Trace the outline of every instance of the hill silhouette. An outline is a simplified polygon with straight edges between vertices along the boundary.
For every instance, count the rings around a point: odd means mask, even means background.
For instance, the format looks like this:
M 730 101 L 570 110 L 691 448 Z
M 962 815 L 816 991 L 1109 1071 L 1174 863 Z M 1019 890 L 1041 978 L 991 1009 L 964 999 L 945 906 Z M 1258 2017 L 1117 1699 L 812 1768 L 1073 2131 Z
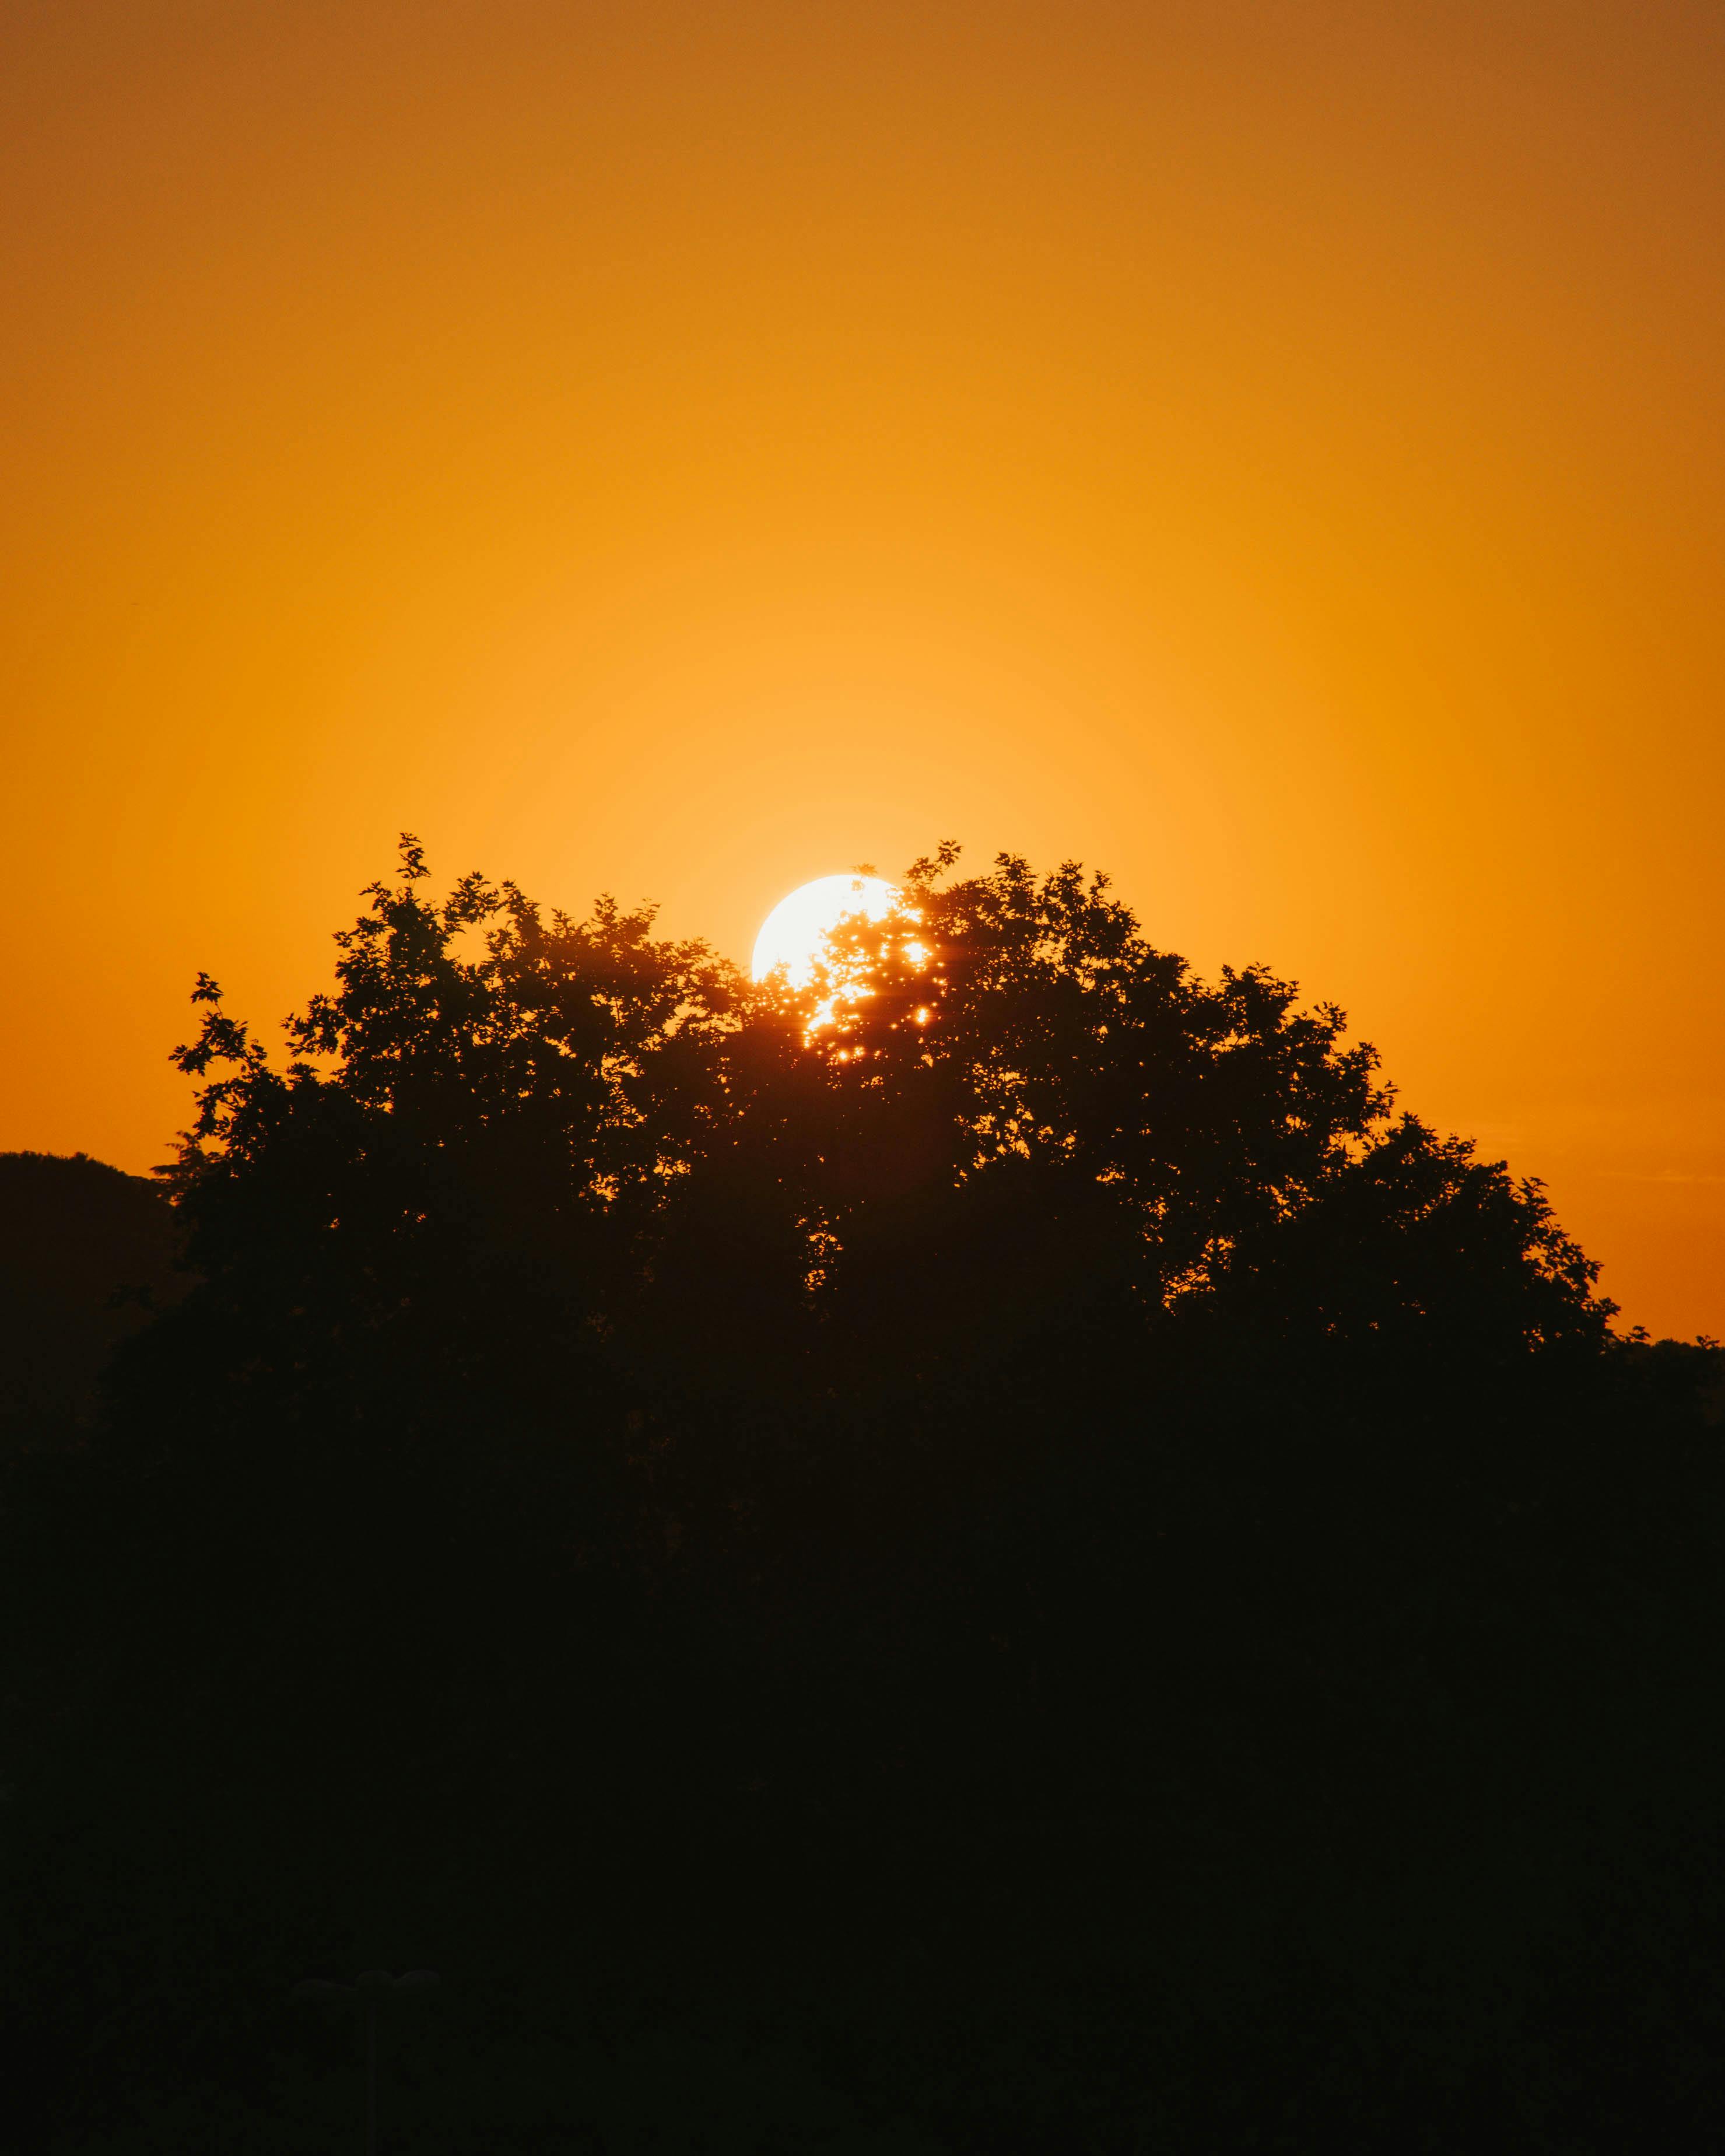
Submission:
M 0 1449 L 8 1453 L 43 1444 L 71 1442 L 95 1418 L 100 1380 L 119 1344 L 183 1291 L 186 1281 L 175 1265 L 176 1222 L 157 1186 L 79 1154 L 69 1158 L 28 1152 L 0 1154 Z
M 201 980 L 197 1118 L 167 1183 L 190 1290 L 122 1348 L 88 1442 L 14 1461 L 6 1505 L 14 1755 L 8 1989 L 29 2063 L 16 2085 L 43 2148 L 321 2148 L 355 2117 L 350 2028 L 295 2015 L 295 1979 L 430 1964 L 446 1981 L 389 2039 L 389 2145 L 407 2148 L 913 2150 L 1694 2148 L 1718 2135 L 1721 1897 L 1711 1853 L 1725 1775 L 1712 1727 L 1722 1638 L 1718 1351 L 1624 1336 L 1538 1188 L 1401 1111 L 1341 1014 L 1258 967 L 1201 982 L 1092 875 L 1003 858 L 970 877 L 943 847 L 906 878 L 910 912 L 840 938 L 836 1023 L 808 1024 L 834 981 L 765 987 L 607 901 L 579 923 L 471 876 L 439 901 L 413 842 L 338 946 L 336 978 L 271 1058 Z

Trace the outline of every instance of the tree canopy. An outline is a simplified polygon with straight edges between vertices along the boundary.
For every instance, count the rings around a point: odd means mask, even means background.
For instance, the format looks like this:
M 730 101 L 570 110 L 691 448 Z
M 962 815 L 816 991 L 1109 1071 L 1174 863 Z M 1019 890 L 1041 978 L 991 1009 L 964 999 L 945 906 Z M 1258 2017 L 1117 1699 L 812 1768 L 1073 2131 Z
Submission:
M 1069 865 L 1041 878 L 1014 856 L 959 879 L 952 848 L 912 867 L 901 915 L 847 928 L 834 960 L 850 985 L 834 1024 L 809 1024 L 832 984 L 758 989 L 700 942 L 655 940 L 652 912 L 604 901 L 581 924 L 471 875 L 436 902 L 418 844 L 404 839 L 399 880 L 372 887 L 370 911 L 338 937 L 337 985 L 288 1023 L 290 1060 L 279 1069 L 203 978 L 203 1028 L 177 1060 L 201 1084 L 198 1117 L 171 1178 L 212 1297 L 242 1294 L 254 1267 L 272 1315 L 316 1328 L 338 1282 L 345 1322 L 404 1327 L 493 1274 L 534 1285 L 600 1329 L 620 1326 L 674 1273 L 685 1292 L 703 1233 L 750 1249 L 751 1291 L 777 1325 L 793 1305 L 814 1330 L 874 1296 L 911 1310 L 970 1293 L 1006 1294 L 1009 1247 L 1030 1270 L 1017 1292 L 1069 1300 L 1046 1260 L 1050 1243 L 1142 1341 L 1189 1312 L 1311 1339 L 1421 1328 L 1504 1354 L 1601 1345 L 1611 1307 L 1594 1292 L 1596 1269 L 1558 1229 L 1538 1188 L 1404 1114 L 1334 1005 L 1301 1006 L 1295 985 L 1254 966 L 1207 984 L 1150 942 L 1104 878 Z
M 121 1351 L 90 1441 L 13 1477 L 12 1562 L 23 1843 L 12 1984 L 53 2116 L 84 2014 L 110 2031 L 108 2063 L 75 2114 L 116 2148 L 195 2145 L 164 2118 L 162 2070 L 232 2090 L 257 2146 L 316 2145 L 321 2038 L 282 2054 L 264 1993 L 380 1960 L 462 1966 L 441 2036 L 403 2066 L 423 2145 L 608 2149 L 667 2145 L 604 2104 L 665 2043 L 739 2149 L 1480 2146 L 1517 2104 L 1527 2148 L 1609 2147 L 1615 2115 L 1678 2146 L 1715 2114 L 1668 2078 L 1714 2009 L 1705 1985 L 1600 2057 L 1582 2034 L 1712 1953 L 1722 1911 L 1692 1854 L 1725 1784 L 1692 1732 L 1722 1645 L 1716 1352 L 1614 1335 L 1595 1272 L 1532 1183 L 1404 1111 L 1341 1012 L 1257 965 L 1205 980 L 1153 943 L 1102 875 L 1004 856 L 969 875 L 949 845 L 911 866 L 897 914 L 848 925 L 808 988 L 762 983 L 607 899 L 578 922 L 475 875 L 440 896 L 412 839 L 337 944 L 335 977 L 270 1052 L 200 978 L 193 1122 L 166 1175 L 192 1286 Z M 480 2092 L 528 2030 L 536 2111 L 498 2130 Z M 1556 2055 L 1584 2098 L 1538 2079 Z

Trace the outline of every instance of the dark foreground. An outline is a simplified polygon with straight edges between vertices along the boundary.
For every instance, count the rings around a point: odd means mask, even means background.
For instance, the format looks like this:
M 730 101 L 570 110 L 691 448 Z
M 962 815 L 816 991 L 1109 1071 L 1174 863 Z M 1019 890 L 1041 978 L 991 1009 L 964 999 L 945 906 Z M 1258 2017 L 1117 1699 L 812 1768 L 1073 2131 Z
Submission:
M 7 1406 L 5 1983 L 11 2145 L 34 2152 L 320 2152 L 364 2146 L 360 2014 L 290 1996 L 299 1979 L 430 1967 L 441 1984 L 381 2003 L 381 2142 L 408 2152 L 761 2152 L 1701 2151 L 1725 2139 L 1721 1366 L 1717 1350 L 1612 1340 L 1586 1268 L 1527 1190 L 1387 1111 L 1330 1030 L 1294 1040 L 1289 1005 L 1204 1005 L 1129 939 L 1098 988 L 1109 919 L 1069 913 L 1047 978 L 1004 965 L 1017 902 L 1045 947 L 1057 900 L 1002 873 L 947 896 L 942 1039 L 861 1082 L 758 1012 L 695 1041 L 641 1024 L 626 1115 L 569 1084 L 585 1024 L 635 1009 L 673 961 L 612 920 L 485 987 L 402 900 L 333 1019 L 336 1069 L 277 1082 L 244 1060 L 167 1215 L 141 1187 L 63 1162 L 49 1219 L 155 1301 L 112 1306 L 100 1279 L 32 1262 L 10 1284 L 13 1365 L 42 1378 Z M 994 1158 L 1004 1070 L 1030 1095 L 1044 1038 L 1050 1080 Z M 60 1327 L 61 1389 L 19 1344 Z

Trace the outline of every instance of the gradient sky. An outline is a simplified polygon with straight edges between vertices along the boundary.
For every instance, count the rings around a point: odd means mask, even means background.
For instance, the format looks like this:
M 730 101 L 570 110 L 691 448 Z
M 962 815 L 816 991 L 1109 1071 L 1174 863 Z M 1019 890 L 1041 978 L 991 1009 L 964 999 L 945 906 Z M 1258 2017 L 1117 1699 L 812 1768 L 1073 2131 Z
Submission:
M 0 1146 L 85 1150 L 135 1169 L 162 1158 L 188 1097 L 167 1063 L 198 966 L 269 1024 L 326 978 L 331 931 L 412 827 L 442 873 L 480 866 L 577 911 L 606 887 L 743 958 L 768 908 L 799 880 L 870 860 L 890 872 L 940 839 L 1107 866 L 1157 940 L 1204 967 L 1261 959 L 1347 1008 L 1412 1106 L 1542 1178 L 1631 1322 L 1725 1333 L 1725 604 L 1724 16 L 1716 2 L 1210 0 L 331 0 L 326 5 L 11 1 L 0 33 L 0 244 L 4 249 L 4 977 Z

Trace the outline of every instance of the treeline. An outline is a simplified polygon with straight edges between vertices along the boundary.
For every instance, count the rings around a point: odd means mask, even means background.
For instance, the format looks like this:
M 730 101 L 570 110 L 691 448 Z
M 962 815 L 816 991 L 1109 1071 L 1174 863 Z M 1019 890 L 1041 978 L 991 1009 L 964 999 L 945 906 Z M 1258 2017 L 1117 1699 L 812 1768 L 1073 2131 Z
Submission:
M 290 2001 L 295 1979 L 429 1964 L 444 1982 L 387 2034 L 388 2145 L 425 2151 L 1522 2149 L 1712 2147 L 1725 2122 L 1720 2035 L 1720 1353 L 1624 1336 L 1538 1188 L 1402 1112 L 1340 1014 L 1255 967 L 1208 984 L 1150 942 L 1102 879 L 1009 859 L 966 878 L 948 847 L 911 870 L 903 914 L 840 937 L 829 979 L 767 988 L 608 902 L 578 923 L 473 876 L 437 901 L 413 842 L 338 947 L 336 978 L 272 1058 L 201 981 L 196 1118 L 153 1214 L 182 1263 L 76 1349 L 107 1377 L 8 1423 L 8 2017 L 24 2041 L 13 2099 L 44 2150 L 322 2150 L 357 2130 L 354 2030 Z

